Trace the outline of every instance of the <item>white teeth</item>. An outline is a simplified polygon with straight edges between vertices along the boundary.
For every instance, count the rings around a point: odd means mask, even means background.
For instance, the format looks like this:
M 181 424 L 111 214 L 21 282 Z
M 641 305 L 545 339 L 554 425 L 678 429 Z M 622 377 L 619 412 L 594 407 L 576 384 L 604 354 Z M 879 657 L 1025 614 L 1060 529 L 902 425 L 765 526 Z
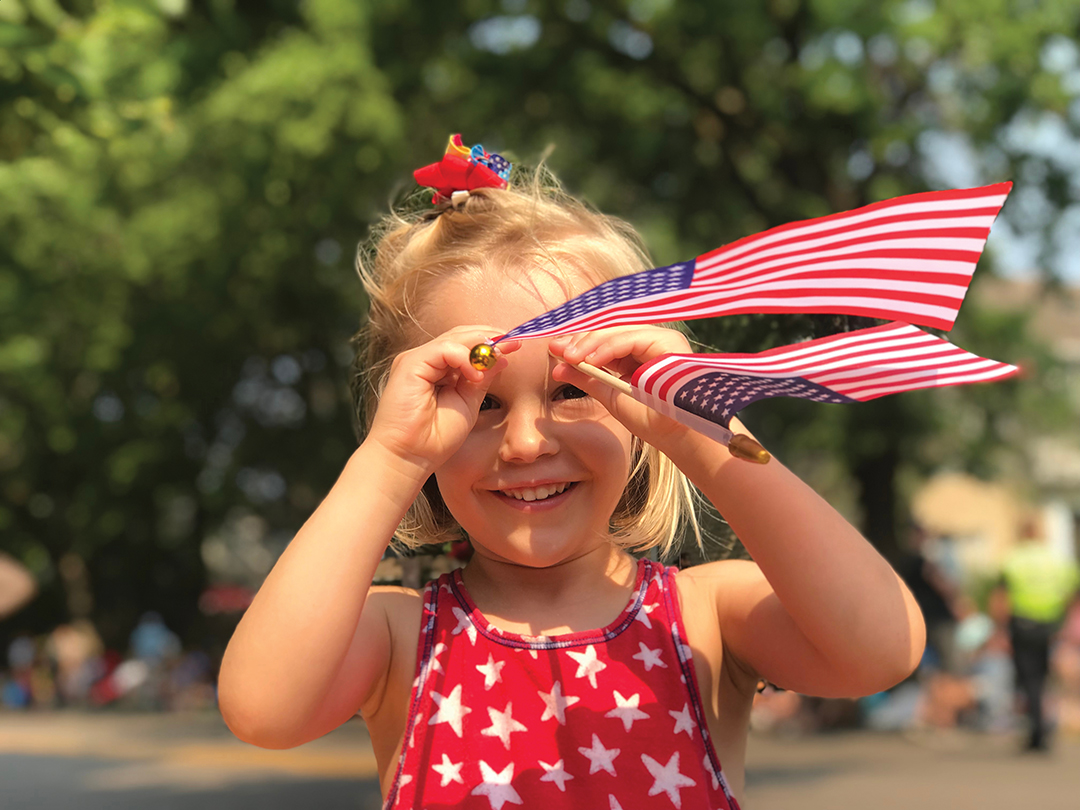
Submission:
M 530 502 L 539 500 L 543 500 L 566 490 L 572 482 L 567 482 L 563 483 L 531 488 L 524 488 L 512 490 L 501 490 L 502 494 L 506 495 L 515 499 Z

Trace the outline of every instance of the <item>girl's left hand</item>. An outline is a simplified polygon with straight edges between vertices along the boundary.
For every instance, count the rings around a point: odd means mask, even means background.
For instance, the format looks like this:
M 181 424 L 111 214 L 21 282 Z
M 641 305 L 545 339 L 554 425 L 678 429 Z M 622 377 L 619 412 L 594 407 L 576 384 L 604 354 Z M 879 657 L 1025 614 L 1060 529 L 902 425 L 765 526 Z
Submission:
M 627 381 L 641 365 L 663 354 L 690 353 L 691 349 L 685 336 L 675 330 L 653 326 L 627 326 L 555 337 L 549 341 L 549 352 L 565 361 L 557 365 L 553 371 L 554 379 L 574 385 L 602 403 L 610 413 L 633 433 L 649 443 L 662 449 L 665 442 L 688 431 L 684 426 L 576 369 L 573 364 L 584 362 L 604 369 Z

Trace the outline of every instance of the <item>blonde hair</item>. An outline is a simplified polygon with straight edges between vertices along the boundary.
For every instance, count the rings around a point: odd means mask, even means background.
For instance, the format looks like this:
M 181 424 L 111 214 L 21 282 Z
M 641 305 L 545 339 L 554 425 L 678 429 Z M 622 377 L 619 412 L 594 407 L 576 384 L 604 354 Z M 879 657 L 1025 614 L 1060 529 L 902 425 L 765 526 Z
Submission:
M 552 175 L 541 168 L 525 184 L 513 184 L 506 190 L 482 189 L 474 191 L 462 202 L 414 213 L 392 212 L 376 228 L 358 253 L 357 268 L 370 303 L 367 321 L 353 339 L 355 354 L 350 380 L 358 434 L 361 439 L 370 428 L 393 361 L 398 354 L 426 340 L 414 314 L 428 302 L 427 295 L 437 282 L 461 274 L 525 266 L 569 276 L 584 277 L 592 284 L 652 267 L 639 236 L 627 222 L 596 212 L 564 192 Z M 670 459 L 635 437 L 633 469 L 622 497 L 611 519 L 612 542 L 630 551 L 657 548 L 667 558 L 687 523 L 700 545 L 701 537 L 694 511 L 695 495 L 687 480 Z M 394 537 L 395 546 L 408 548 L 460 539 L 462 530 L 443 503 L 433 475 L 404 517 Z

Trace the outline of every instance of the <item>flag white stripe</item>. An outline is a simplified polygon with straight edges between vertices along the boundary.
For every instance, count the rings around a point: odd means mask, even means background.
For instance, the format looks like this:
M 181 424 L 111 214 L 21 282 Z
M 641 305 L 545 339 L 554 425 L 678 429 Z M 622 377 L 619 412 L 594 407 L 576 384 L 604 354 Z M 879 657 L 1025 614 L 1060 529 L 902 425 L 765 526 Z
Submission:
M 950 385 L 984 382 L 1004 378 L 1019 370 L 1014 366 L 1003 364 L 1002 368 L 975 375 L 961 375 L 953 377 L 942 377 L 936 380 L 930 385 L 914 383 L 903 385 L 892 385 L 860 390 L 857 395 L 849 394 L 853 398 L 863 400 L 876 396 L 898 393 L 930 387 L 942 387 Z
M 906 362 L 894 360 L 883 364 L 875 363 L 826 373 L 821 376 L 814 375 L 814 382 L 839 390 L 838 386 L 848 384 L 858 384 L 849 382 L 852 378 L 877 373 L 881 374 L 893 372 L 900 373 L 910 369 L 917 373 L 925 373 L 928 362 L 932 361 L 936 367 L 955 369 L 963 367 L 964 363 L 970 359 L 985 360 L 962 350 L 954 351 L 945 350 L 937 355 L 921 355 L 916 358 Z M 986 361 L 993 363 L 997 361 Z
M 800 378 L 853 399 L 869 398 L 897 391 L 995 379 L 1015 373 L 1016 367 L 978 356 L 907 324 L 895 324 L 808 345 L 796 345 L 787 350 L 765 356 L 735 357 L 728 355 L 670 355 L 658 359 L 641 374 L 636 385 L 653 394 L 666 389 L 666 399 L 674 403 L 674 398 L 685 385 L 713 371 L 763 379 Z
M 912 349 L 902 348 L 894 351 L 875 350 L 871 353 L 858 353 L 846 352 L 844 356 L 834 359 L 825 360 L 817 358 L 811 361 L 797 364 L 791 363 L 786 364 L 774 363 L 764 369 L 776 368 L 780 374 L 784 373 L 805 376 L 809 373 L 822 373 L 836 369 L 845 369 L 853 366 L 865 368 L 868 364 L 887 365 L 892 361 L 901 362 L 906 358 L 911 358 L 913 354 Z M 941 355 L 954 354 L 954 348 L 947 344 L 928 347 L 919 351 L 917 356 L 923 359 L 939 360 Z M 738 362 L 724 365 L 733 370 L 744 368 L 750 373 L 763 376 L 767 373 L 762 367 L 742 366 Z
M 904 348 L 908 351 L 917 351 L 924 345 L 941 345 L 941 341 L 933 335 L 920 331 L 918 335 L 879 333 L 873 336 L 861 336 L 846 340 L 838 340 L 820 344 L 796 344 L 792 351 L 775 353 L 764 356 L 752 356 L 729 360 L 723 355 L 717 356 L 717 365 L 741 366 L 750 369 L 784 368 L 794 365 L 800 366 L 854 355 L 869 356 L 878 351 L 886 351 L 896 348 Z M 710 358 L 700 361 L 707 363 L 712 362 L 711 356 L 702 356 Z
M 759 295 L 737 301 L 717 303 L 709 292 L 703 291 L 689 299 L 665 305 L 658 302 L 647 310 L 621 311 L 635 305 L 628 303 L 625 307 L 581 316 L 572 323 L 575 331 L 604 328 L 611 326 L 694 319 L 698 317 L 717 316 L 739 311 L 763 311 L 759 308 L 783 305 L 786 312 L 812 308 L 827 312 L 839 312 L 847 308 L 881 310 L 883 301 L 888 303 L 896 318 L 901 314 L 950 321 L 956 309 L 938 305 L 894 299 L 878 299 L 859 294 L 841 295 L 836 293 L 826 296 L 809 294 L 801 297 Z M 572 331 L 564 326 L 538 332 L 529 336 L 542 337 Z
M 924 222 L 936 219 L 932 217 L 920 219 L 920 215 L 929 213 L 986 209 L 1000 209 L 1008 194 L 999 194 L 949 200 L 934 199 L 915 202 L 902 202 L 905 198 L 897 198 L 897 204 L 884 206 L 869 212 L 856 210 L 825 220 L 811 220 L 803 227 L 796 226 L 777 231 L 767 231 L 730 250 L 724 257 L 734 257 L 782 241 L 809 236 L 821 231 L 873 222 L 885 218 L 910 215 L 913 221 Z M 986 217 L 991 223 L 996 216 L 986 213 Z
M 856 396 L 853 392 L 925 378 L 929 375 L 940 377 L 947 375 L 954 376 L 990 369 L 998 369 L 1000 365 L 997 361 L 972 356 L 972 359 L 968 362 L 941 368 L 923 366 L 914 370 L 899 370 L 891 368 L 863 369 L 864 373 L 871 375 L 856 382 L 827 383 L 815 377 L 813 381 L 818 384 L 825 385 L 831 389 L 849 396 Z
M 926 253 L 959 251 L 979 254 L 985 244 L 985 240 L 959 237 L 927 237 L 923 236 L 868 243 L 863 243 L 827 248 L 828 245 L 836 245 L 836 238 L 821 239 L 819 249 L 799 248 L 767 251 L 752 257 L 749 265 L 734 271 L 730 268 L 743 265 L 743 261 L 729 261 L 714 263 L 700 260 L 697 266 L 701 275 L 695 274 L 694 284 L 704 284 L 715 278 L 738 279 L 797 259 L 803 261 L 845 256 L 873 251 L 888 250 L 915 250 Z M 912 257 L 907 260 L 913 265 L 918 264 L 921 258 Z M 935 258 L 949 258 L 945 255 Z
M 782 278 L 793 273 L 812 274 L 840 270 L 851 270 L 850 275 L 845 277 L 858 284 L 864 283 L 863 273 L 868 270 L 893 271 L 907 273 L 930 274 L 944 274 L 962 277 L 955 282 L 956 286 L 966 288 L 972 272 L 972 262 L 953 259 L 938 259 L 920 258 L 916 260 L 909 257 L 872 256 L 853 258 L 834 257 L 831 261 L 812 264 L 806 263 L 771 271 L 761 270 L 761 279 L 766 280 Z M 715 289 L 727 289 L 752 284 L 752 280 L 743 280 L 732 275 L 714 277 L 706 276 L 708 285 Z M 705 286 L 695 278 L 694 286 Z

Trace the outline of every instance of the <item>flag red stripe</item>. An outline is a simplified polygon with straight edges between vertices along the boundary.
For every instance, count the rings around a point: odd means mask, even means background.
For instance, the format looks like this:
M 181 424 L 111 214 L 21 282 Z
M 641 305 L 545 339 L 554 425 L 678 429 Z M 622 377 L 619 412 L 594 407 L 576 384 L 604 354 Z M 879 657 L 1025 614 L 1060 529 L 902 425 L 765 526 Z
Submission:
M 961 218 L 922 218 L 915 220 L 908 218 L 897 218 L 892 222 L 876 222 L 865 225 L 824 230 L 816 228 L 800 237 L 782 240 L 769 240 L 767 244 L 754 245 L 752 249 L 736 251 L 722 248 L 698 257 L 699 265 L 709 269 L 722 269 L 749 262 L 756 257 L 805 252 L 833 243 L 886 242 L 918 236 L 932 236 L 938 238 L 969 238 L 984 242 L 988 237 L 994 216 L 972 217 L 966 215 Z
M 632 384 L 669 402 L 686 383 L 705 374 L 718 371 L 763 379 L 800 378 L 848 397 L 858 399 L 875 398 L 893 390 L 907 390 L 999 378 L 1017 372 L 1015 367 L 977 356 L 908 324 L 888 324 L 883 326 L 753 354 L 711 355 L 666 355 L 642 366 L 632 377 Z
M 916 218 L 923 215 L 919 209 L 942 211 L 971 209 L 972 205 L 999 210 L 1012 184 L 1007 182 L 979 188 L 919 193 L 874 203 L 851 211 L 837 213 L 814 219 L 799 221 L 778 226 L 761 233 L 749 236 L 700 256 L 699 259 L 708 259 L 722 251 L 733 251 L 770 237 L 781 238 L 797 237 L 809 228 L 825 228 L 871 221 L 882 216 L 902 216 Z
M 833 262 L 842 267 L 847 263 L 851 265 L 850 274 L 855 278 L 862 278 L 862 269 L 884 264 L 916 274 L 932 269 L 937 270 L 942 262 L 950 262 L 951 272 L 961 277 L 964 284 L 968 283 L 980 254 L 976 251 L 964 251 L 940 248 L 930 249 L 921 241 L 917 247 L 900 247 L 835 250 L 825 250 L 812 254 L 791 256 L 750 266 L 747 272 L 716 274 L 709 270 L 696 272 L 691 286 L 722 289 L 727 285 L 745 283 L 767 273 L 781 273 L 791 269 Z

